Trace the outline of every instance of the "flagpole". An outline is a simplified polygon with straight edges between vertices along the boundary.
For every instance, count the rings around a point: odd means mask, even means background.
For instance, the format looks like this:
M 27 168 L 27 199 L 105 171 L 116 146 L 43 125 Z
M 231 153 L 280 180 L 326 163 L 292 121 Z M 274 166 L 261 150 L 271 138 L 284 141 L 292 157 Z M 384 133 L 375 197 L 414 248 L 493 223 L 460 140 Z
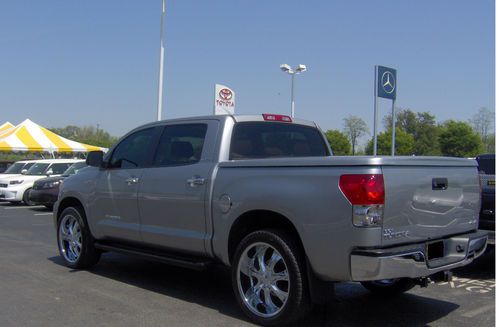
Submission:
M 163 82 L 164 60 L 164 20 L 166 5 L 166 0 L 162 0 L 162 11 L 161 15 L 160 34 L 160 62 L 159 73 L 158 92 L 157 115 L 157 119 L 159 122 L 162 118 L 162 114 L 163 92 Z

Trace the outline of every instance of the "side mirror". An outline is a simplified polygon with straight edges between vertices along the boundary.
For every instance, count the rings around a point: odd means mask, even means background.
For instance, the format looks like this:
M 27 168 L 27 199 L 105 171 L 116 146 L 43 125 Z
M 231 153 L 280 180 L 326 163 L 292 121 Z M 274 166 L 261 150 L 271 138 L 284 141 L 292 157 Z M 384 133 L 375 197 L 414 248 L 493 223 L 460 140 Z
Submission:
M 46 173 L 47 176 L 50 176 L 54 174 L 53 170 L 51 169 L 49 169 Z
M 21 174 L 25 175 L 26 174 L 28 170 L 26 169 L 22 169 L 21 172 Z
M 92 151 L 88 153 L 86 160 L 86 164 L 89 166 L 98 167 L 102 167 L 103 159 L 103 152 L 101 151 Z

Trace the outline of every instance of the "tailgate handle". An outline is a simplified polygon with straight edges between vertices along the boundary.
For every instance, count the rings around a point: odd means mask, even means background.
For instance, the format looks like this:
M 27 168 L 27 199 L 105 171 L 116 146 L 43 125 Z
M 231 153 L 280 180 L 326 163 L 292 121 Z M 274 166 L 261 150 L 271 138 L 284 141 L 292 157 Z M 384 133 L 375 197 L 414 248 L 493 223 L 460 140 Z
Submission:
M 448 187 L 448 182 L 447 178 L 433 178 L 432 181 L 432 189 L 435 190 L 446 190 Z

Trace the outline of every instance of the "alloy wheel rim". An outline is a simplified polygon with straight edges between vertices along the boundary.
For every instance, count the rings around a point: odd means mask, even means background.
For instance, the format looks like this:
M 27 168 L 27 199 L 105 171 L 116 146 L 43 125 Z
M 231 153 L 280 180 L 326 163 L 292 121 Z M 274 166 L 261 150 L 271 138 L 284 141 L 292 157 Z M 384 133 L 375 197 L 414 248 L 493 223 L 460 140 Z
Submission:
M 80 256 L 82 248 L 82 237 L 81 228 L 78 222 L 77 218 L 72 215 L 67 215 L 63 217 L 63 218 L 59 226 L 59 246 L 62 254 L 65 259 L 69 262 L 73 263 L 77 261 Z
M 238 263 L 237 280 L 239 293 L 245 305 L 250 311 L 258 316 L 267 318 L 275 316 L 283 309 L 287 302 L 290 290 L 289 271 L 283 256 L 273 247 L 266 243 L 259 242 L 249 245 L 243 252 Z

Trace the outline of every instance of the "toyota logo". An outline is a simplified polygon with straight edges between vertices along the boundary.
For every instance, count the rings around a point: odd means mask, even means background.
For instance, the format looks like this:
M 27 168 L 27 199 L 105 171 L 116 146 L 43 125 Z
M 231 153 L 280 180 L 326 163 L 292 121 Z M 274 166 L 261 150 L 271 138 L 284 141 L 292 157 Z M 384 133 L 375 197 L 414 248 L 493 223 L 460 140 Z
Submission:
M 226 88 L 219 90 L 219 97 L 224 100 L 231 100 L 233 96 L 233 95 L 232 91 Z
M 383 90 L 388 94 L 390 94 L 394 92 L 396 84 L 395 83 L 395 78 L 393 74 L 389 71 L 385 71 L 382 75 L 381 79 L 382 85 Z

